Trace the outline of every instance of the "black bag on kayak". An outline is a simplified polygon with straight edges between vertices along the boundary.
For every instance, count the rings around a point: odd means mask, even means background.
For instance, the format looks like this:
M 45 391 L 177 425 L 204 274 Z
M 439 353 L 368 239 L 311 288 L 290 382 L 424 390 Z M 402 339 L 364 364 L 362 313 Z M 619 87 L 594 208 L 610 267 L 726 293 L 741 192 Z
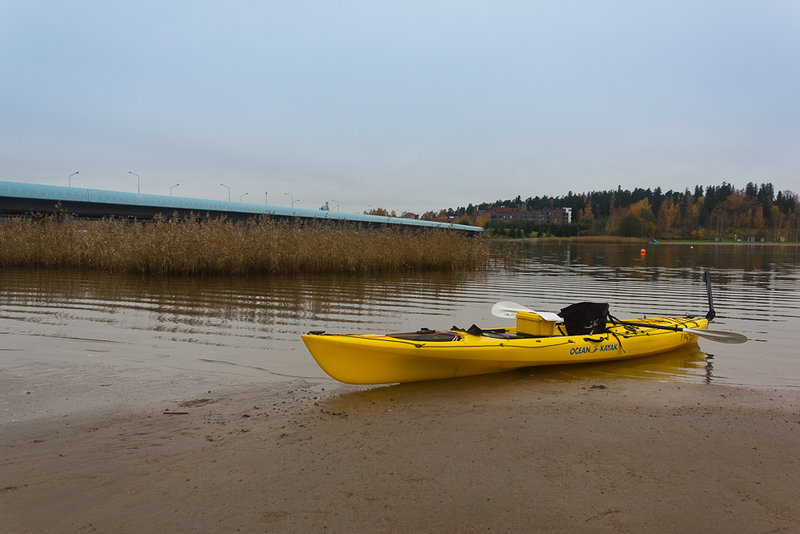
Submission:
M 559 314 L 564 320 L 568 335 L 597 334 L 606 332 L 606 324 L 608 316 L 609 305 L 605 303 L 582 302 L 574 304 L 562 309 Z

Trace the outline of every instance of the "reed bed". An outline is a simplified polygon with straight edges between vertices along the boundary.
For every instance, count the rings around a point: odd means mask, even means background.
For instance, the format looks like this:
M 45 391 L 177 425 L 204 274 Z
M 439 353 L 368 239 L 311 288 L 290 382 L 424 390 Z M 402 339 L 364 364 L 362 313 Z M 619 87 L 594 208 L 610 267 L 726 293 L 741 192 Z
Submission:
M 278 221 L 266 218 L 244 222 L 234 222 L 224 219 L 157 220 L 145 223 L 114 220 L 63 220 L 54 215 L 38 219 L 12 218 L 0 222 L 0 267 L 19 267 L 67 268 L 148 274 L 225 275 L 316 273 L 369 273 L 470 270 L 480 268 L 487 264 L 488 246 L 484 238 L 438 229 L 413 229 L 393 227 L 364 228 L 349 224 Z

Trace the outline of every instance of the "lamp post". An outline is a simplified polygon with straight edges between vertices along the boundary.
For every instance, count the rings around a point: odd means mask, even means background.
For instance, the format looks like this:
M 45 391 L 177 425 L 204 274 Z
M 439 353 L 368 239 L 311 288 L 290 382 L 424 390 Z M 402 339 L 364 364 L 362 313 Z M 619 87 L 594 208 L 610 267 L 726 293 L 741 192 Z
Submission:
M 284 193 L 285 195 L 290 196 L 291 202 L 291 206 L 293 209 L 294 205 L 294 201 L 295 203 L 294 196 L 292 194 L 288 193 Z
M 137 194 L 140 194 L 140 176 L 137 174 L 131 171 L 129 171 L 129 174 L 131 174 L 137 177 Z
M 169 188 L 170 192 L 170 196 L 172 196 L 173 192 L 173 189 L 181 185 L 178 183 L 177 183 Z
M 77 171 L 69 175 L 68 180 L 68 186 L 71 187 L 71 179 L 73 175 L 79 174 L 79 171 Z
M 240 203 L 242 202 L 244 197 L 248 195 L 248 193 L 243 193 L 245 194 L 240 195 Z
M 226 188 L 227 188 L 228 192 L 228 200 L 230 203 L 230 193 L 231 189 L 230 186 L 222 183 L 220 183 L 220 185 Z
M 268 205 L 268 192 L 265 192 L 265 205 Z

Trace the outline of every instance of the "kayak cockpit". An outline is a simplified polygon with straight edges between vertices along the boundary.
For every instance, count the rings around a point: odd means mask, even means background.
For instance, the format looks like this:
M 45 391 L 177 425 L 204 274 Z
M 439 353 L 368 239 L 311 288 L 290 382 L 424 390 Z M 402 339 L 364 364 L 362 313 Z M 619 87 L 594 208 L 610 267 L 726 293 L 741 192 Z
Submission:
M 409 333 L 399 333 L 387 334 L 386 337 L 406 340 L 411 341 L 438 342 L 449 342 L 461 340 L 461 337 L 455 329 L 448 331 L 437 331 L 426 328 L 423 328 L 418 331 Z
M 514 329 L 501 328 L 483 329 L 473 324 L 470 328 L 464 329 L 454 326 L 451 330 L 445 331 L 439 331 L 423 328 L 416 332 L 387 334 L 386 337 L 411 341 L 436 342 L 446 342 L 457 341 L 463 338 L 465 334 L 476 336 L 483 336 L 488 338 L 509 340 L 520 339 L 528 339 L 536 337 L 553 337 L 553 335 L 563 335 L 563 333 L 557 332 L 555 334 L 546 336 L 538 336 L 526 333 L 520 332 Z

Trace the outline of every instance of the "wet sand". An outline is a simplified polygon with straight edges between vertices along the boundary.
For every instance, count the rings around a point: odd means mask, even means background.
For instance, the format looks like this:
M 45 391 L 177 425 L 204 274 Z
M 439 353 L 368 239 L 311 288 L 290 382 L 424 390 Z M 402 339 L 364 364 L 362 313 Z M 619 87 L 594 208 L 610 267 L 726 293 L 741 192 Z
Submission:
M 0 532 L 510 532 L 800 532 L 800 392 L 796 389 L 758 389 L 613 378 L 598 380 L 561 380 L 518 373 L 379 388 L 346 387 L 324 379 L 187 391 L 164 390 L 138 402 L 88 406 L 51 415 L 30 413 L 21 420 L 3 419 L 0 473 Z M 59 401 L 62 390 L 36 405 Z M 9 385 L 0 373 L 0 387 Z

